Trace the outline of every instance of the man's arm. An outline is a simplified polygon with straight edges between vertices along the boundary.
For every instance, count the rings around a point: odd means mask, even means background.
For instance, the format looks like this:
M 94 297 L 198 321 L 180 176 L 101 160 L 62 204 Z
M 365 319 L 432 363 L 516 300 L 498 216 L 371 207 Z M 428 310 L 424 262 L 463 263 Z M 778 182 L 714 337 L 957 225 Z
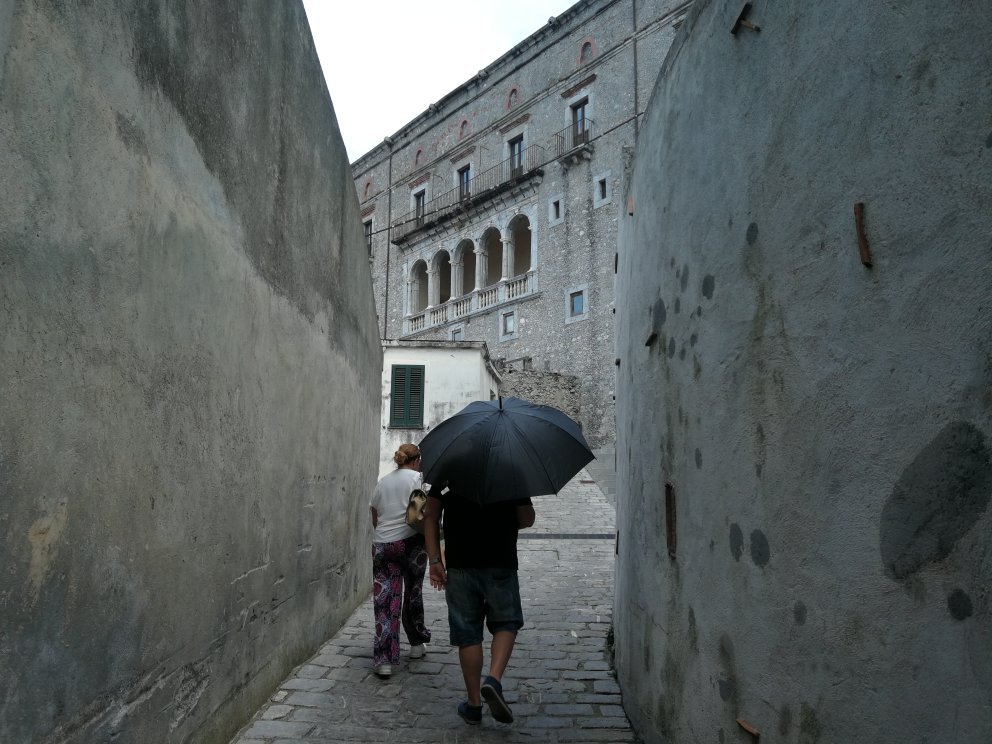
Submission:
M 441 559 L 440 536 L 440 519 L 443 509 L 443 504 L 440 499 L 428 495 L 424 521 L 424 534 L 429 563 L 429 577 L 431 586 L 438 590 L 443 590 L 446 583 L 446 570 Z
M 377 528 L 378 522 L 378 510 L 374 507 L 370 507 L 371 516 L 373 528 Z
M 521 506 L 517 506 L 516 511 L 517 523 L 518 529 L 525 529 L 531 527 L 535 522 L 536 515 L 532 504 L 529 504 Z

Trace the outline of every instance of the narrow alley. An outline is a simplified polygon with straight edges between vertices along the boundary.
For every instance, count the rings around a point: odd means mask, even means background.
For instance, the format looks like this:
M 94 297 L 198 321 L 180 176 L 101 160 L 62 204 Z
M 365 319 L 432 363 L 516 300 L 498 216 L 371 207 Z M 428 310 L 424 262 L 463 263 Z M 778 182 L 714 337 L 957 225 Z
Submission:
M 444 596 L 425 585 L 425 606 L 434 639 L 423 659 L 409 660 L 405 637 L 402 666 L 386 681 L 373 675 L 371 657 L 373 628 L 371 598 L 354 612 L 345 626 L 306 663 L 295 670 L 236 738 L 234 744 L 270 744 L 350 742 L 433 742 L 447 744 L 478 742 L 637 742 L 622 707 L 620 691 L 610 671 L 609 633 L 612 614 L 615 509 L 585 469 L 556 496 L 534 498 L 538 519 L 533 529 L 521 532 L 518 547 L 525 622 L 503 683 L 516 720 L 508 725 L 496 723 L 486 709 L 481 727 L 468 726 L 456 715 L 456 704 L 465 697 L 456 652 L 448 643 L 448 628 Z

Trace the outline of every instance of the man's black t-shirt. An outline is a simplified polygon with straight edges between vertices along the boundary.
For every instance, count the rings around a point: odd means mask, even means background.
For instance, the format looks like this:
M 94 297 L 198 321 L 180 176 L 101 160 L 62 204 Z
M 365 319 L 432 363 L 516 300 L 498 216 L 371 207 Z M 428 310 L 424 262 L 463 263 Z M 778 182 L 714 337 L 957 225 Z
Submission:
M 516 548 L 518 527 L 516 510 L 518 506 L 532 505 L 531 498 L 525 498 L 481 506 L 470 500 L 458 496 L 450 490 L 445 494 L 437 495 L 443 504 L 443 524 L 445 547 L 445 561 L 448 568 L 507 568 L 516 570 L 518 566 Z

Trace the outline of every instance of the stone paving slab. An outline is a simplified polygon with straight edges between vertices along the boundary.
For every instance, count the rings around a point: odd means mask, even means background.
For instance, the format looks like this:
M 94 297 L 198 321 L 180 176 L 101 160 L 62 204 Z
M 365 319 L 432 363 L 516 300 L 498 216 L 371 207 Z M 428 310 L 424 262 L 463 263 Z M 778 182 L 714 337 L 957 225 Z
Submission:
M 482 726 L 468 726 L 456 714 L 457 703 L 465 698 L 456 650 L 449 645 L 445 597 L 425 584 L 425 609 L 433 640 L 424 659 L 409 660 L 405 637 L 402 662 L 388 681 L 377 678 L 372 671 L 372 641 L 374 629 L 371 597 L 358 608 L 342 629 L 289 677 L 231 744 L 347 744 L 365 742 L 400 742 L 446 744 L 609 742 L 618 744 L 639 742 L 623 711 L 621 693 L 611 672 L 607 638 L 612 620 L 615 511 L 600 489 L 584 470 L 556 496 L 534 498 L 538 521 L 518 543 L 521 591 L 525 620 L 503 683 L 505 695 L 516 719 L 509 726 L 495 722 L 485 708 Z

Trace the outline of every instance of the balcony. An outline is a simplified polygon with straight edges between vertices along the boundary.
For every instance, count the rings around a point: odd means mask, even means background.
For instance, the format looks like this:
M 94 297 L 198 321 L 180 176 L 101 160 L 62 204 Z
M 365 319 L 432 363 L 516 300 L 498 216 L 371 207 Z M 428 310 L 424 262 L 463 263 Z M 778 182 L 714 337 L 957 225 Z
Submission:
M 594 122 L 588 119 L 583 119 L 580 123 L 574 123 L 552 136 L 552 147 L 555 159 L 566 167 L 576 164 L 581 161 L 591 159 L 593 149 L 591 133 Z
M 486 312 L 498 306 L 537 294 L 537 281 L 535 273 L 532 271 L 525 275 L 502 281 L 496 284 L 447 301 L 435 307 L 431 307 L 407 317 L 404 322 L 404 337 L 424 331 L 460 321 L 468 317 Z
M 439 225 L 487 198 L 508 189 L 525 178 L 543 174 L 542 167 L 547 163 L 547 151 L 541 146 L 531 145 L 520 152 L 519 157 L 511 157 L 472 178 L 468 182 L 440 195 L 425 203 L 422 210 L 414 210 L 398 218 L 392 225 L 392 242 L 400 246 L 417 232 Z

